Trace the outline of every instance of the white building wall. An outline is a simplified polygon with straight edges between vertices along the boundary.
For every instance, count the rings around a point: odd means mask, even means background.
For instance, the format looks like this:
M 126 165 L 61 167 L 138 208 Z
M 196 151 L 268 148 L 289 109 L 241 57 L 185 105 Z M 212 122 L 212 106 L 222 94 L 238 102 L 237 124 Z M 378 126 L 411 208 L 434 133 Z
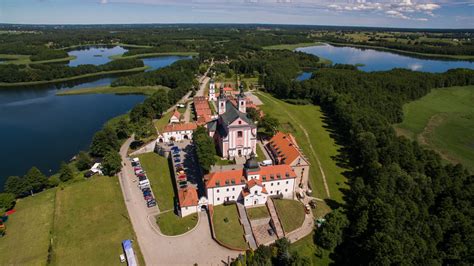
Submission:
M 187 207 L 181 207 L 180 211 L 181 215 L 181 217 L 184 217 L 191 214 L 199 212 L 198 211 L 198 206 L 191 206 Z
M 167 132 L 163 133 L 164 142 L 170 142 L 170 138 L 174 138 L 175 141 L 181 141 L 185 139 L 185 138 L 183 137 L 188 136 L 188 139 L 192 139 L 193 130 L 186 130 L 184 131 L 177 131 Z
M 290 198 L 292 199 L 294 195 L 294 190 L 295 180 L 296 179 L 292 178 L 291 179 L 287 179 L 267 181 L 262 182 L 267 191 L 269 196 L 276 195 L 279 193 L 283 194 L 284 199 L 285 198 Z
M 244 185 L 236 185 L 232 186 L 228 186 L 212 188 L 207 188 L 207 192 L 209 203 L 210 204 L 214 205 L 214 206 L 222 204 L 227 200 L 233 201 L 237 201 L 239 198 L 243 189 Z
M 248 206 L 261 205 L 266 203 L 267 199 L 267 194 L 262 193 L 262 187 L 257 186 L 253 186 L 255 187 L 250 188 L 250 194 L 245 197 L 244 202 L 244 206 Z

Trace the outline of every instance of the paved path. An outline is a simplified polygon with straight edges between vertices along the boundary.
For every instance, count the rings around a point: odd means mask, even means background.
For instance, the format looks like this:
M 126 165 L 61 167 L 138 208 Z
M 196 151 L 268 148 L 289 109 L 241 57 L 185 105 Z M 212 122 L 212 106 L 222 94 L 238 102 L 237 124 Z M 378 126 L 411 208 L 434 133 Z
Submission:
M 239 214 L 241 223 L 243 225 L 245 234 L 245 238 L 249 244 L 250 248 L 255 249 L 253 250 L 257 249 L 257 246 L 256 241 L 253 235 L 251 226 L 245 209 L 244 205 L 239 202 L 236 203 Z
M 141 192 L 137 186 L 131 165 L 126 155 L 128 147 L 133 138 L 129 138 L 120 149 L 121 156 L 125 165 L 119 175 L 119 179 L 123 194 L 125 203 L 138 241 L 137 241 L 143 255 L 146 265 L 192 265 L 196 263 L 200 265 L 222 265 L 232 258 L 238 256 L 239 252 L 232 251 L 219 245 L 212 239 L 208 217 L 206 213 L 199 213 L 200 217 L 199 222 L 196 228 L 187 234 L 177 237 L 169 237 L 161 235 L 151 223 L 153 220 L 150 216 L 156 215 L 159 211 L 158 207 L 147 208 Z
M 276 230 L 276 232 L 275 232 L 278 238 L 280 238 L 284 237 L 284 232 L 277 214 L 276 211 L 273 201 L 271 198 L 269 198 L 266 203 L 272 220 Z

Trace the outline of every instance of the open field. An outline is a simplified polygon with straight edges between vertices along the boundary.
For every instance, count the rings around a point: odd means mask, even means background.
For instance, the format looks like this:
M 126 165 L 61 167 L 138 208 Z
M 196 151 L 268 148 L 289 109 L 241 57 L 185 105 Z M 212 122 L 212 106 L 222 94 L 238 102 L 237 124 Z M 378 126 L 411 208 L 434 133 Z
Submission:
M 314 232 L 295 242 L 290 245 L 290 253 L 297 253 L 302 256 L 306 256 L 310 258 L 311 264 L 309 265 L 328 265 L 333 261 L 329 257 L 329 251 L 320 248 L 314 244 L 313 240 L 314 236 Z
M 236 205 L 233 204 L 228 206 L 220 205 L 214 207 L 213 221 L 215 232 L 216 238 L 223 243 L 229 246 L 241 249 L 247 249 L 248 246 L 244 238 L 244 230 L 242 226 L 239 221 L 239 217 Z
M 135 239 L 134 234 L 123 199 L 119 183 L 116 177 L 97 176 L 90 180 L 75 183 L 57 190 L 54 223 L 53 251 L 52 264 L 61 265 L 119 265 L 118 255 L 123 253 L 121 241 L 127 239 Z M 134 249 L 140 258 L 139 248 L 135 244 Z
M 461 163 L 473 172 L 474 170 L 474 86 L 467 86 L 465 87 L 452 87 L 432 90 L 429 94 L 416 101 L 410 102 L 403 107 L 404 115 L 404 121 L 394 126 L 398 134 L 417 140 L 421 144 L 435 150 L 447 161 L 454 163 Z
M 161 89 L 169 89 L 168 87 L 162 86 L 146 86 L 142 87 L 120 86 L 116 87 L 106 86 L 101 86 L 97 87 L 85 88 L 80 89 L 66 90 L 61 90 L 55 94 L 59 96 L 72 95 L 97 94 L 138 94 L 151 95 L 157 91 Z
M 253 220 L 265 218 L 270 216 L 270 215 L 266 206 L 262 206 L 258 207 L 248 208 L 246 209 L 248 217 L 251 220 Z
M 69 56 L 64 58 L 60 58 L 47 60 L 31 61 L 30 59 L 30 55 L 20 55 L 4 54 L 0 54 L 0 59 L 4 59 L 7 60 L 3 63 L 8 64 L 33 64 L 50 63 L 65 62 L 76 59 L 76 56 Z
M 0 238 L 0 265 L 47 265 L 48 249 L 50 241 L 50 235 L 53 225 L 53 219 L 55 195 L 56 189 L 51 189 L 46 191 L 24 199 L 18 200 L 16 207 L 17 212 L 10 216 L 9 220 L 6 224 L 7 228 L 7 233 L 4 237 Z
M 311 105 L 293 105 L 277 99 L 266 93 L 258 92 L 257 95 L 264 104 L 259 107 L 266 113 L 270 114 L 279 119 L 282 131 L 289 132 L 294 135 L 299 145 L 310 162 L 310 180 L 315 197 L 322 198 L 327 198 L 321 171 L 318 165 L 320 165 L 325 175 L 330 194 L 330 198 L 338 202 L 343 202 L 343 194 L 341 189 L 347 189 L 346 179 L 341 173 L 345 170 L 338 166 L 334 158 L 338 156 L 340 148 L 331 137 L 322 113 L 319 106 Z
M 282 199 L 276 199 L 273 201 L 284 231 L 287 233 L 291 232 L 301 227 L 304 221 L 305 216 L 304 207 L 302 203 L 298 201 L 294 200 Z
M 0 87 L 6 87 L 4 88 L 32 85 L 38 85 L 52 83 L 68 81 L 73 80 L 90 77 L 113 74 L 125 73 L 136 72 L 141 72 L 149 68 L 148 66 L 143 66 L 145 67 L 141 67 L 135 68 L 122 70 L 104 71 L 95 73 L 91 73 L 87 74 L 64 78 L 49 80 L 36 81 L 28 82 L 20 82 L 10 83 L 0 82 Z
M 263 49 L 268 50 L 293 50 L 297 48 L 303 47 L 307 47 L 320 45 L 323 43 L 317 42 L 308 42 L 310 43 L 306 43 L 288 44 L 284 44 L 267 46 L 263 47 Z
M 6 265 L 12 264 L 19 265 L 108 265 L 119 264 L 118 255 L 123 253 L 121 241 L 127 239 L 135 239 L 134 233 L 124 203 L 120 187 L 116 177 L 95 176 L 89 180 L 82 180 L 71 183 L 63 184 L 58 188 L 50 189 L 19 201 L 15 212 L 7 223 L 7 235 L 0 239 L 0 265 Z M 139 262 L 143 265 L 143 260 L 139 247 L 135 245 L 134 249 L 138 257 Z M 50 261 L 47 260 L 50 253 Z
M 157 154 L 153 152 L 139 155 L 140 162 L 143 168 L 146 172 L 150 182 L 159 207 L 161 211 L 173 210 L 174 204 L 174 200 L 175 194 L 168 162 L 168 159 Z
M 180 235 L 185 233 L 192 229 L 197 225 L 198 219 L 198 214 L 196 213 L 187 216 L 183 218 L 177 215 L 172 211 L 168 211 L 157 215 L 156 220 L 162 234 L 171 236 Z
M 116 59 L 123 59 L 140 58 L 144 58 L 160 56 L 196 56 L 200 54 L 197 52 L 156 52 L 158 53 L 153 53 L 139 54 L 126 56 L 122 55 L 113 55 L 108 58 L 115 60 Z

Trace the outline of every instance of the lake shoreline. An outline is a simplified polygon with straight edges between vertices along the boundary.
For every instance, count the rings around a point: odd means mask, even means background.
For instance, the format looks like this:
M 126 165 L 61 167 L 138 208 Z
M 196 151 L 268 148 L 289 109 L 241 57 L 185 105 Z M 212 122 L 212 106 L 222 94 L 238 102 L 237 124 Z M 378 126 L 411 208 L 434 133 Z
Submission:
M 402 50 L 384 47 L 382 46 L 376 46 L 357 44 L 346 43 L 328 42 L 326 40 L 325 44 L 329 44 L 338 47 L 345 47 L 364 48 L 382 51 L 392 52 L 398 54 L 407 56 L 416 57 L 421 59 L 446 60 L 466 61 L 470 62 L 474 61 L 474 56 L 464 55 L 454 55 L 432 54 L 421 53 L 415 52 Z M 308 46 L 302 46 L 301 49 Z
M 122 70 L 104 71 L 95 73 L 91 73 L 77 76 L 70 77 L 58 79 L 43 81 L 24 82 L 8 83 L 0 82 L 0 89 L 5 88 L 5 89 L 18 87 L 21 86 L 39 85 L 46 84 L 63 82 L 75 80 L 84 78 L 100 76 L 114 74 L 126 73 L 141 72 L 146 70 L 150 68 L 149 66 L 146 66 L 142 67 Z
M 161 89 L 169 89 L 168 87 L 162 86 L 144 86 L 140 87 L 124 86 L 113 87 L 109 85 L 110 86 L 101 86 L 86 88 L 67 90 L 60 91 L 55 94 L 58 96 L 70 96 L 79 95 L 102 94 L 114 94 L 118 95 L 131 94 L 136 94 L 148 96 Z

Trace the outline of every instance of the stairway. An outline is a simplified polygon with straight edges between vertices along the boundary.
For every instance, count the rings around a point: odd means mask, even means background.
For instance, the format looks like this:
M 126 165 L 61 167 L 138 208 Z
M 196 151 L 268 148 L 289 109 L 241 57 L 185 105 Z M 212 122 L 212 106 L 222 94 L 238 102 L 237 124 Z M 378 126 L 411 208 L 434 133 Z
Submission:
M 240 219 L 240 223 L 243 225 L 245 233 L 245 238 L 246 240 L 249 244 L 250 248 L 254 250 L 257 249 L 257 245 L 254 237 L 252 231 L 250 223 L 245 209 L 244 205 L 239 202 L 237 202 L 237 206 L 239 214 Z
M 268 209 L 271 216 L 272 221 L 275 228 L 276 232 L 275 232 L 278 238 L 281 238 L 285 236 L 281 225 L 272 199 L 270 198 L 269 198 L 266 203 Z

